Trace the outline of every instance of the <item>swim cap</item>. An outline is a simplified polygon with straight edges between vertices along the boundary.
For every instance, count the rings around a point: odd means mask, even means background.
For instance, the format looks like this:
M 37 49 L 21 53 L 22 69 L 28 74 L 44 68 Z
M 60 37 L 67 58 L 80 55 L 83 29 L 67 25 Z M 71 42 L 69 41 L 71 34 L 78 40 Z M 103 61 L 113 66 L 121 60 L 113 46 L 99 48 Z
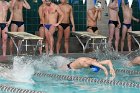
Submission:
M 101 69 L 99 67 L 91 65 L 90 67 L 93 72 L 97 72 Z

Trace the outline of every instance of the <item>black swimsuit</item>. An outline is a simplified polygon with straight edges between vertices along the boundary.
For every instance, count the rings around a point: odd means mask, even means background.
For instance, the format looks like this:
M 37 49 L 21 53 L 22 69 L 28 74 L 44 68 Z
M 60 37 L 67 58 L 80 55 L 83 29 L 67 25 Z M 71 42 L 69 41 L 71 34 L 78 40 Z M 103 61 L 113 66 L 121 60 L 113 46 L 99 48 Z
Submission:
M 119 21 L 115 21 L 109 20 L 108 24 L 114 24 L 115 26 L 116 27 L 117 27 L 119 23 L 117 22 Z
M 95 32 L 99 29 L 97 27 L 87 26 L 87 29 L 92 29 L 93 32 Z
M 19 27 L 20 27 L 25 24 L 23 23 L 25 22 L 18 21 L 11 21 L 11 24 L 15 24 Z
M 70 69 L 72 69 L 71 66 L 70 66 L 72 62 L 71 61 L 68 65 L 67 63 L 67 67 Z
M 39 28 L 44 27 L 42 23 L 41 25 L 40 23 Z
M 6 26 L 6 23 L 0 23 L 0 26 L 1 30 L 4 30 Z
M 126 26 L 128 30 L 132 25 L 131 24 L 127 24 L 123 23 L 123 26 Z
M 62 23 L 58 25 L 62 26 L 63 30 L 64 30 L 71 25 L 68 23 Z

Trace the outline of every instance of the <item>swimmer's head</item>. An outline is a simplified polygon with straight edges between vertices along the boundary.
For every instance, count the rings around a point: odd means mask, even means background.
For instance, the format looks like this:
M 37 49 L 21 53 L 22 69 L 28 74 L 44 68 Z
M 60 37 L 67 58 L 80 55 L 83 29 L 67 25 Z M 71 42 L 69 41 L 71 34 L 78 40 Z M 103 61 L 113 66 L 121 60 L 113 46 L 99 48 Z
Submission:
M 90 67 L 93 72 L 97 72 L 101 69 L 99 67 L 91 65 Z
M 46 5 L 50 6 L 51 4 L 51 0 L 44 0 L 46 1 Z
M 62 4 L 63 3 L 67 3 L 67 0 L 60 0 Z

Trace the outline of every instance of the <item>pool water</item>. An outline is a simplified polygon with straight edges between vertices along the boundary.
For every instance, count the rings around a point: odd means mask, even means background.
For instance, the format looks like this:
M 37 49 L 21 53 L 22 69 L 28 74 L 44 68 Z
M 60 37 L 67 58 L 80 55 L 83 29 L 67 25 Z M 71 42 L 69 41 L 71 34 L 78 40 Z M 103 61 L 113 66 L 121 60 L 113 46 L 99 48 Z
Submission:
M 116 72 L 116 76 L 114 80 L 113 77 L 109 76 L 110 77 L 106 78 L 102 70 L 97 73 L 93 72 L 89 69 L 83 69 L 75 71 L 76 70 L 61 70 L 57 68 L 59 66 L 65 63 L 65 64 L 71 62 L 69 61 L 74 60 L 74 58 L 69 56 L 69 60 L 60 56 L 50 57 L 43 56 L 41 57 L 32 57 L 34 58 L 28 57 L 15 57 L 15 59 L 17 63 L 19 62 L 21 64 L 16 64 L 17 68 L 13 71 L 17 72 L 14 78 L 18 78 L 22 77 L 23 79 L 23 80 L 16 82 L 11 79 L 1 76 L 6 74 L 1 74 L 0 83 L 0 84 L 13 87 L 16 88 L 27 89 L 31 90 L 42 91 L 46 93 L 140 93 L 140 89 L 138 88 L 126 86 L 116 85 L 100 83 L 92 82 L 73 81 L 59 78 L 57 77 L 50 77 L 33 75 L 33 73 L 41 73 L 63 75 L 71 76 L 86 77 L 97 79 L 102 80 L 100 79 L 107 80 L 120 81 L 132 83 L 140 84 L 140 74 L 131 74 L 123 72 Z M 132 67 L 126 66 L 128 59 L 124 57 L 118 58 L 121 56 L 114 57 L 111 55 L 115 60 L 113 60 L 114 68 L 117 69 L 122 69 L 135 71 L 139 71 L 140 69 L 138 66 L 134 67 Z M 24 79 L 31 79 L 35 82 L 21 82 L 25 80 Z M 0 91 L 0 93 L 8 93 L 10 92 Z M 89 54 L 91 55 L 85 55 L 88 56 L 96 56 L 93 54 Z M 102 59 L 106 58 L 105 56 L 103 57 L 102 55 Z M 21 69 L 22 68 L 23 69 L 24 68 L 23 72 Z M 6 68 L 2 67 L 0 68 L 4 68 L 5 69 Z M 29 66 L 32 65 L 33 63 L 33 66 Z M 31 68 L 33 67 L 34 69 Z M 25 61 L 25 65 L 24 63 Z M 28 66 L 28 70 L 27 68 Z

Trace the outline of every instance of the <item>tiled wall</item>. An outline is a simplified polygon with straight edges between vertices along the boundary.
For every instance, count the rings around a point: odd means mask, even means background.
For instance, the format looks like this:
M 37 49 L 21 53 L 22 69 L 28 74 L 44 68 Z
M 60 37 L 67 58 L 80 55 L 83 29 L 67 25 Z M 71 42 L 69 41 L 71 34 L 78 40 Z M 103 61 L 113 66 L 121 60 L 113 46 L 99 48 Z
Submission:
M 38 8 L 41 4 L 42 3 L 41 1 L 43 0 L 38 0 L 37 4 L 36 2 L 35 4 L 32 0 L 28 0 L 28 1 L 31 6 L 31 10 L 24 10 L 24 18 L 26 30 L 27 32 L 34 33 L 36 31 L 38 31 L 39 19 L 38 12 Z M 86 30 L 86 4 L 83 4 L 83 0 L 72 0 L 74 1 L 70 3 L 73 7 L 75 22 L 76 30 L 78 31 L 82 31 Z
M 135 17 L 139 19 L 140 19 L 140 11 L 139 7 L 138 0 L 134 0 L 133 3 L 132 7 L 133 11 L 134 18 Z M 140 32 L 140 23 L 138 23 L 134 21 L 132 21 L 133 29 L 133 30 L 137 30 L 135 31 L 139 30 Z

